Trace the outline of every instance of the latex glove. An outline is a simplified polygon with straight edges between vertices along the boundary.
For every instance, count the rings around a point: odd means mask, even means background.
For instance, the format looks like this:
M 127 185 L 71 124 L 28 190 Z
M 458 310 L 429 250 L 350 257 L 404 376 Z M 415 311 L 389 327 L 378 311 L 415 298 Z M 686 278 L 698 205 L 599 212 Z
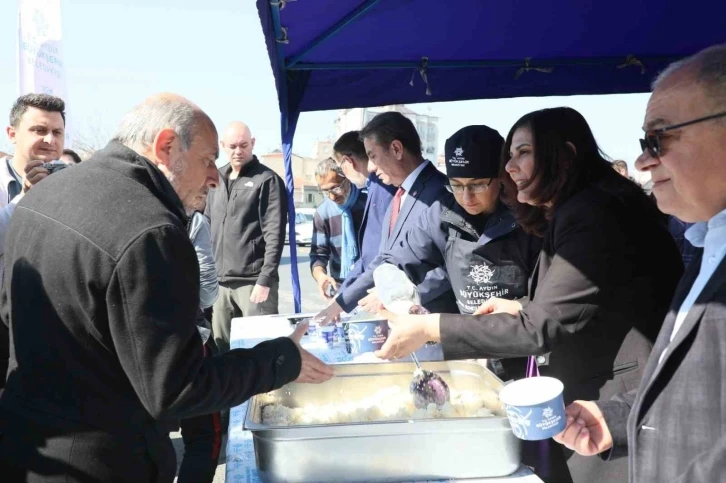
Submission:
M 613 444 L 612 436 L 602 413 L 597 405 L 590 401 L 575 401 L 566 408 L 567 420 L 567 426 L 563 432 L 554 436 L 554 440 L 579 454 L 586 456 L 594 456 L 612 448 Z
M 316 324 L 321 325 L 328 325 L 334 323 L 338 321 L 343 310 L 341 306 L 333 299 L 329 306 L 324 309 L 316 315 L 312 319 Z
M 381 349 L 374 352 L 374 356 L 384 359 L 395 359 L 405 357 L 422 347 L 429 341 L 440 342 L 439 314 L 419 315 L 396 315 L 384 309 L 379 312 L 379 315 L 387 319 L 389 324 L 389 336 Z
M 377 313 L 383 309 L 383 306 L 377 295 L 377 290 L 374 288 L 367 291 L 369 295 L 358 301 L 358 305 L 364 310 L 369 313 L 373 314 Z
M 257 304 L 260 304 L 264 302 L 268 299 L 270 288 L 257 284 L 254 287 L 252 292 L 250 296 L 250 301 Z
M 301 347 L 300 340 L 307 330 L 309 325 L 306 321 L 299 324 L 289 338 L 294 341 L 300 353 L 301 359 L 301 369 L 298 377 L 294 382 L 305 383 L 320 384 L 332 378 L 334 374 L 332 367 L 326 364 L 306 350 Z
M 473 314 L 474 315 L 505 313 L 512 315 L 517 315 L 522 310 L 522 306 L 517 300 L 509 300 L 498 298 L 491 298 L 479 307 Z

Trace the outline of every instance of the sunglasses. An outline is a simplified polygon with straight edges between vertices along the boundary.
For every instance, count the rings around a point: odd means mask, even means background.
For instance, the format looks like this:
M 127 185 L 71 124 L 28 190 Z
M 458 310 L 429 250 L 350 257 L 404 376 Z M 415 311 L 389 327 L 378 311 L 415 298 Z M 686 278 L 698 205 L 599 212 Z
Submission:
M 483 183 L 464 185 L 456 185 L 446 184 L 445 186 L 447 190 L 451 193 L 458 194 L 462 194 L 468 189 L 470 193 L 477 194 L 485 192 L 491 184 L 494 178 L 491 178 L 488 183 Z
M 662 142 L 663 134 L 669 131 L 710 120 L 726 117 L 726 112 L 722 112 L 717 114 L 712 115 L 673 125 L 645 132 L 645 138 L 639 140 L 641 148 L 645 153 L 646 149 L 652 158 L 658 158 L 662 155 L 663 149 Z

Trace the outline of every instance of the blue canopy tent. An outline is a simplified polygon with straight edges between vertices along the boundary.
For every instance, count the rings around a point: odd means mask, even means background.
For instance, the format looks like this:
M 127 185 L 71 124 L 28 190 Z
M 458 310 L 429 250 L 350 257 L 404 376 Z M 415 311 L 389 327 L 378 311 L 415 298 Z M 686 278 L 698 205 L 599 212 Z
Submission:
M 711 45 L 726 42 L 726 2 L 695 0 L 688 2 L 669 0 L 611 0 L 603 2 L 520 0 L 515 1 L 461 0 L 454 2 L 436 0 L 256 0 L 275 79 L 281 114 L 281 128 L 290 214 L 290 245 L 295 246 L 294 232 L 293 177 L 291 170 L 292 144 L 299 112 L 395 104 L 513 97 L 648 92 L 652 78 L 669 63 Z M 300 291 L 295 250 L 290 251 L 296 312 L 300 312 Z

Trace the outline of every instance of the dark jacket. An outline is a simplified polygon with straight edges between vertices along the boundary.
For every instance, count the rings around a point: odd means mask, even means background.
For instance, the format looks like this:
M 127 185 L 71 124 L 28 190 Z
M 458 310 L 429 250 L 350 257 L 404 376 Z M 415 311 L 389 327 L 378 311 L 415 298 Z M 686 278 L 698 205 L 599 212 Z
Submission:
M 726 480 L 726 353 L 724 346 L 726 332 L 726 260 L 722 261 L 696 300 L 671 343 L 670 340 L 678 312 L 700 272 L 702 254 L 694 260 L 680 284 L 644 372 L 639 390 L 621 396 L 612 401 L 598 402 L 614 440 L 613 456 L 628 456 L 631 483 L 667 482 L 674 483 L 706 483 Z M 660 356 L 667 349 L 663 360 L 659 363 Z
M 0 461 L 11 459 L 16 466 L 42 472 L 44 467 L 35 467 L 39 451 L 56 465 L 49 468 L 96 466 L 94 481 L 112 481 L 103 471 L 125 473 L 135 466 L 174 466 L 166 451 L 170 445 L 163 421 L 206 414 L 234 406 L 254 395 L 280 387 L 298 376 L 301 366 L 300 353 L 291 339 L 283 338 L 263 343 L 250 350 L 233 350 L 221 356 L 205 359 L 195 318 L 199 304 L 199 271 L 196 254 L 187 234 L 188 219 L 178 196 L 162 173 L 146 159 L 114 141 L 82 165 L 55 173 L 31 190 L 16 209 L 6 240 L 5 290 L 0 297 L 0 315 L 11 337 L 8 378 L 0 406 L 0 432 L 7 443 L 0 445 Z M 75 451 L 68 451 L 69 442 L 88 437 L 99 443 L 77 440 Z
M 231 165 L 227 164 L 220 169 L 220 186 L 210 191 L 205 212 L 211 223 L 215 259 L 221 284 L 238 283 L 258 284 L 269 287 L 273 281 L 279 281 L 278 269 L 284 245 L 285 233 L 285 226 L 287 222 L 287 196 L 283 181 L 274 171 L 263 165 L 255 158 L 242 168 L 237 179 L 230 181 Z
M 431 162 L 425 161 L 426 165 L 418 176 L 400 209 L 398 217 L 390 235 L 387 228 L 390 224 L 392 204 L 389 205 L 382 223 L 382 234 L 379 254 L 366 268 L 365 272 L 348 287 L 340 292 L 335 301 L 348 313 L 357 306 L 359 300 L 365 297 L 368 289 L 374 286 L 373 277 L 373 270 L 383 262 L 380 254 L 393 248 L 399 240 L 403 240 L 408 230 L 425 211 L 431 205 L 446 194 L 445 184 L 449 181 Z M 428 273 L 423 283 L 418 285 L 422 305 L 433 312 L 458 312 L 453 294 L 445 272 L 442 268 L 438 268 Z
M 615 172 L 613 177 L 608 176 L 604 186 L 590 186 L 563 203 L 555 212 L 544 237 L 542 252 L 531 283 L 529 301 L 518 315 L 499 314 L 471 317 L 443 315 L 441 319 L 441 335 L 445 354 L 448 359 L 479 357 L 503 357 L 527 355 L 548 355 L 547 362 L 540 370 L 543 374 L 557 377 L 565 383 L 565 399 L 596 399 L 601 394 L 622 392 L 623 387 L 636 387 L 682 271 L 680 255 L 665 226 L 656 219 L 650 201 L 638 192 L 614 193 L 621 181 Z
M 342 292 L 359 277 L 361 276 L 368 266 L 379 254 L 381 243 L 381 226 L 387 210 L 393 199 L 396 188 L 382 183 L 375 174 L 371 174 L 368 179 L 367 190 L 367 198 L 362 221 L 358 234 L 358 239 L 361 255 L 339 289 Z
M 651 201 L 639 190 L 615 172 L 608 172 L 601 181 L 582 190 L 557 208 L 545 233 L 541 255 L 531 283 L 529 300 L 518 315 L 501 314 L 477 316 L 441 315 L 440 330 L 445 359 L 544 355 L 544 363 L 540 365 L 540 374 L 559 378 L 564 384 L 564 398 L 567 405 L 575 399 L 591 400 L 610 397 L 638 386 L 654 342 L 682 271 L 680 254 Z M 627 470 L 621 465 L 606 465 L 597 459 L 573 456 L 569 463 L 575 481 L 589 477 L 596 481 L 622 481 Z
M 431 270 L 441 267 L 445 268 L 452 285 L 457 285 L 453 277 L 462 275 L 458 265 L 460 253 L 450 253 L 456 240 L 465 240 L 481 250 L 491 263 L 492 268 L 508 272 L 504 277 L 519 278 L 514 272 L 521 272 L 521 283 L 525 293 L 519 296 L 526 296 L 527 280 L 534 269 L 542 244 L 541 238 L 526 234 L 516 222 L 510 211 L 502 205 L 491 215 L 470 215 L 458 204 L 453 196 L 448 194 L 435 202 L 417 221 L 402 240 L 395 245 L 393 249 L 382 254 L 382 262 L 396 265 L 403 270 L 413 283 L 420 284 Z M 509 293 L 497 293 L 501 288 L 493 283 L 487 283 L 490 287 L 477 289 L 472 292 L 457 294 L 454 286 L 455 297 L 467 303 L 459 302 L 459 312 L 471 313 L 482 304 L 491 293 L 502 298 L 512 299 Z M 471 285 L 478 285 L 471 281 L 467 281 Z

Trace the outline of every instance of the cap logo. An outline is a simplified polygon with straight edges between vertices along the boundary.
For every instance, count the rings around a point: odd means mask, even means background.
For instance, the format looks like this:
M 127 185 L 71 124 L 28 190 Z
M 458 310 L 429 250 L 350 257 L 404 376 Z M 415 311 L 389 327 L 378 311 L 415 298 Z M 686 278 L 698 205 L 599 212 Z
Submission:
M 462 147 L 457 147 L 454 151 L 454 156 L 449 159 L 449 164 L 453 167 L 463 167 L 469 164 L 469 161 L 463 157 L 464 151 Z

